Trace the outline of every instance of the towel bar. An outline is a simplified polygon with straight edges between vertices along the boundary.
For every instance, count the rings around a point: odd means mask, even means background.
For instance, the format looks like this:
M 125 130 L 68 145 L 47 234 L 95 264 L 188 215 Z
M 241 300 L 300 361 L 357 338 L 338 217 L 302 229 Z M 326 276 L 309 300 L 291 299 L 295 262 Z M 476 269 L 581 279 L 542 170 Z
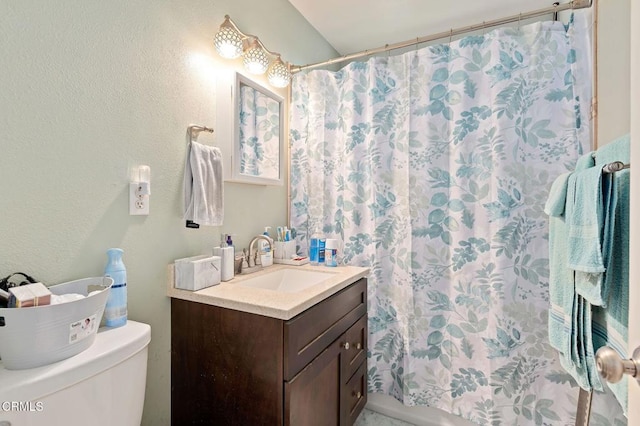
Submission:
M 209 127 L 192 124 L 191 123 L 188 127 L 187 131 L 189 136 L 189 143 L 193 141 L 197 140 L 198 134 L 203 131 L 210 132 L 208 133 L 213 133 L 215 129 Z
M 602 169 L 604 173 L 612 173 L 626 169 L 630 169 L 630 164 L 624 164 L 624 163 L 620 161 L 617 161 L 606 164 Z
M 619 161 L 614 161 L 603 166 L 602 170 L 606 173 L 613 173 L 621 170 L 628 169 L 630 168 L 630 164 L 624 164 L 623 162 Z M 592 158 L 596 159 L 596 152 L 592 152 L 591 154 Z

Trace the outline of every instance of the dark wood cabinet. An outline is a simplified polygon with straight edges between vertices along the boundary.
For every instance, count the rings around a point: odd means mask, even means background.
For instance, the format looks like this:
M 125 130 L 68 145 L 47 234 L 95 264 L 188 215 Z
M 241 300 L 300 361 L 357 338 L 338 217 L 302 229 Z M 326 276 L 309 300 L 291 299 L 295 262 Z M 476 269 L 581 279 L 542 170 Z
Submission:
M 319 426 L 352 425 L 366 402 L 366 358 L 367 348 L 366 279 L 361 279 L 289 320 L 283 320 L 180 299 L 172 299 L 171 387 L 172 425 L 266 425 Z

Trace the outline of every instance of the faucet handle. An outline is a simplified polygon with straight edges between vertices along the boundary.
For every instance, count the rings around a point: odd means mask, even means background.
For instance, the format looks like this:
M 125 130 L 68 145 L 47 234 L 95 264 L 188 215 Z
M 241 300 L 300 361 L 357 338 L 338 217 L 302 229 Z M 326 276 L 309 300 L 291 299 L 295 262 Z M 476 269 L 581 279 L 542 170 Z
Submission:
M 243 270 L 250 267 L 249 260 L 249 256 L 248 256 L 246 248 L 243 248 L 243 253 L 241 266 L 241 270 Z

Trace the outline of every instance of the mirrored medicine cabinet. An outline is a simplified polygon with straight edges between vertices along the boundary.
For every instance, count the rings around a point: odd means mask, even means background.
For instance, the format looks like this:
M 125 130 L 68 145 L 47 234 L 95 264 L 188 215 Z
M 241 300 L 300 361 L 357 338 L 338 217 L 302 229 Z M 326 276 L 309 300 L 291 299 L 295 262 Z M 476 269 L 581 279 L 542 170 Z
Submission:
M 216 123 L 217 143 L 222 151 L 224 160 L 223 164 L 225 181 L 264 185 L 282 185 L 284 169 L 284 98 L 236 71 L 226 70 L 218 74 L 216 100 Z

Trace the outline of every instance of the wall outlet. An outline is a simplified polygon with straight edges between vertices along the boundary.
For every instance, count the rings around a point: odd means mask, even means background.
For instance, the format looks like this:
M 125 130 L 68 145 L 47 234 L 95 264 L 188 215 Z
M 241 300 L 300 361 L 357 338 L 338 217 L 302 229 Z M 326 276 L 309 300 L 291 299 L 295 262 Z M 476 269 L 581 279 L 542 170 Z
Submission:
M 129 215 L 149 215 L 149 195 L 143 195 L 139 193 L 139 189 L 140 185 L 136 182 L 130 182 L 129 201 Z

